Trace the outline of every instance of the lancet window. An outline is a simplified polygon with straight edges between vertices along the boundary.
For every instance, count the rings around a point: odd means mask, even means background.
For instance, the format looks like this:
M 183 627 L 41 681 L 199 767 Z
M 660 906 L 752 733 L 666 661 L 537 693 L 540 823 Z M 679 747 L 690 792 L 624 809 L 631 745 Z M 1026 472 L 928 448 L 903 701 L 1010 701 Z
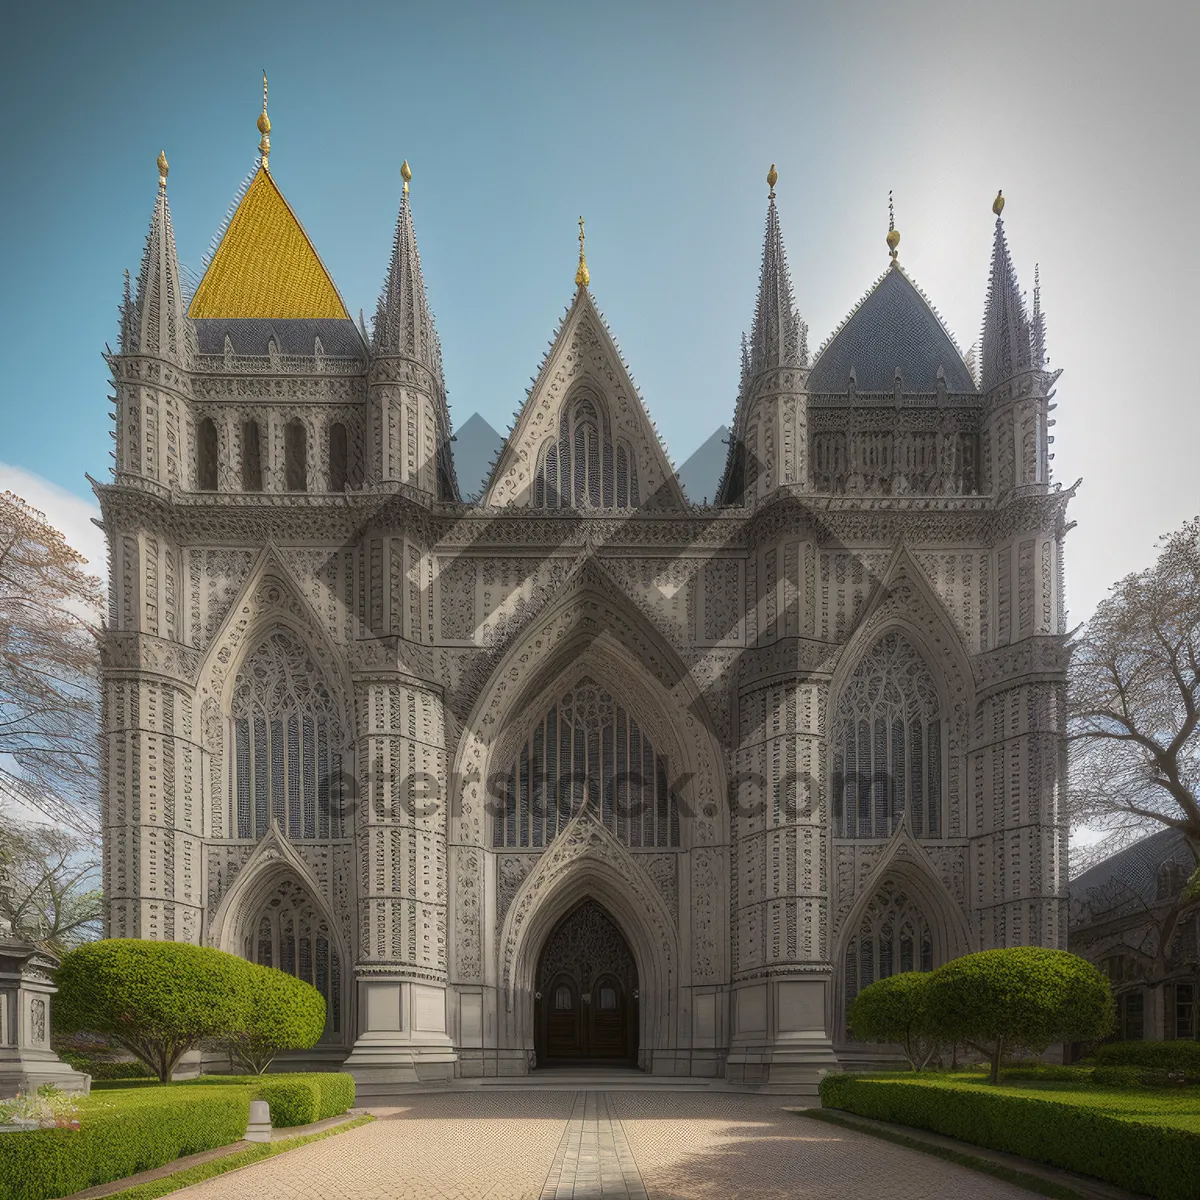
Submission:
M 260 437 L 260 428 L 257 421 L 250 420 L 243 422 L 242 431 L 242 491 L 247 492 L 261 492 L 263 488 L 263 480 Z
M 285 880 L 269 898 L 247 931 L 242 949 L 244 957 L 261 965 L 280 969 L 316 987 L 326 1001 L 326 1023 L 323 1038 L 328 1039 L 342 1032 L 342 966 L 328 922 L 304 888 L 295 880 Z
M 618 840 L 634 849 L 680 846 L 678 799 L 671 786 L 667 759 L 656 748 L 628 709 L 594 681 L 582 680 L 573 691 L 563 694 L 534 728 L 514 760 L 488 783 L 494 816 L 493 841 L 498 848 L 546 847 L 585 803 Z
M 286 490 L 290 492 L 303 492 L 307 490 L 307 432 L 302 422 L 294 418 L 286 424 L 284 431 L 284 446 Z
M 544 443 L 539 453 L 533 488 L 533 506 L 537 508 L 635 508 L 641 503 L 636 466 L 631 449 L 621 440 L 614 441 L 603 404 L 584 394 L 562 408 L 557 438 Z
M 346 425 L 337 421 L 329 427 L 329 462 L 330 492 L 341 492 L 347 490 L 348 476 L 348 441 Z
M 236 678 L 232 706 L 234 734 L 234 811 L 232 824 L 238 838 L 261 838 L 273 821 L 292 839 L 319 839 L 343 836 L 343 790 L 340 731 L 334 703 L 312 659 L 303 646 L 283 632 L 275 632 L 246 660 Z
M 836 835 L 849 838 L 884 838 L 894 832 L 907 808 L 914 836 L 938 838 L 942 830 L 942 724 L 939 696 L 930 671 L 915 646 L 897 630 L 883 636 L 859 662 L 839 701 L 833 741 L 833 812 Z
M 216 491 L 218 486 L 218 438 L 216 426 L 212 419 L 205 417 L 197 425 L 197 488 L 202 491 Z
M 894 881 L 886 881 L 865 912 L 857 930 L 847 947 L 844 960 L 846 1005 L 847 1009 L 859 992 L 874 982 L 894 974 L 913 970 L 930 971 L 936 966 L 932 932 L 928 922 L 901 886 Z

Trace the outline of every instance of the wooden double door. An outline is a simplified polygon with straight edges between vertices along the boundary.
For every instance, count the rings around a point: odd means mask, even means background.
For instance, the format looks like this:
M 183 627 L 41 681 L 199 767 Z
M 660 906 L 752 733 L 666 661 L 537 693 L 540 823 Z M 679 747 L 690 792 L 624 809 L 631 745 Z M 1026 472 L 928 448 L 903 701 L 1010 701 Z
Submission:
M 589 898 L 567 914 L 551 934 L 541 956 L 535 1000 L 536 1049 L 538 1065 L 587 1061 L 630 1062 L 637 1060 L 638 996 L 636 967 L 630 950 L 614 921 L 599 904 Z

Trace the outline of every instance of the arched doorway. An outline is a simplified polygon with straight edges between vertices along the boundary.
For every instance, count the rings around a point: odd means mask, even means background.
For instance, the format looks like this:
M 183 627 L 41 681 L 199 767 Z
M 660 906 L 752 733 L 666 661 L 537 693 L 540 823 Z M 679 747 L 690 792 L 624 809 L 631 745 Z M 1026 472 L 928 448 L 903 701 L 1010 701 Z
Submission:
M 566 914 L 552 930 L 541 953 L 536 976 L 535 1007 L 535 1037 L 536 1059 L 538 1066 L 586 1062 L 634 1063 L 637 1057 L 638 1019 L 638 978 L 636 964 L 624 936 L 607 911 L 589 897 Z

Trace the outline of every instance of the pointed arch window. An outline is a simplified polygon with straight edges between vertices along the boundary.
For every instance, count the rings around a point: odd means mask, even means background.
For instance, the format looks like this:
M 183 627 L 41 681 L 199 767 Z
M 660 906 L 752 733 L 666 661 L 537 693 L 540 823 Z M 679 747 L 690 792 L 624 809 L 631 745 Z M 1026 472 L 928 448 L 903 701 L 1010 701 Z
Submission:
M 329 464 L 330 492 L 343 492 L 347 490 L 348 482 L 348 439 L 346 425 L 340 422 L 334 422 L 329 428 Z
M 845 1005 L 847 1011 L 858 993 L 871 984 L 890 975 L 914 970 L 929 971 L 937 965 L 933 933 L 928 921 L 903 888 L 893 880 L 884 883 L 869 905 L 846 949 L 844 959 Z
M 298 419 L 293 419 L 286 424 L 284 431 L 285 480 L 287 492 L 307 492 L 307 431 L 303 423 Z
M 498 848 L 546 847 L 585 804 L 621 843 L 636 849 L 680 847 L 679 803 L 671 786 L 668 762 L 626 707 L 593 680 L 583 679 L 572 692 L 563 694 L 535 727 L 509 767 L 489 781 L 489 800 L 493 813 L 493 843 Z
M 246 420 L 242 426 L 242 491 L 247 492 L 262 492 L 263 486 L 260 434 L 260 426 L 256 420 Z
M 833 740 L 833 815 L 836 836 L 851 838 L 884 838 L 894 832 L 907 808 L 911 830 L 916 837 L 939 838 L 942 830 L 942 777 L 943 731 L 938 692 L 926 662 L 910 641 L 896 630 L 882 637 L 857 665 L 839 700 Z
M 604 405 L 588 392 L 563 406 L 557 436 L 547 440 L 539 450 L 533 485 L 533 506 L 537 508 L 634 509 L 640 504 L 636 462 L 628 445 L 620 440 L 614 441 Z
M 283 632 L 275 632 L 245 661 L 235 680 L 232 708 L 234 732 L 234 810 L 231 824 L 240 839 L 262 838 L 273 821 L 291 839 L 325 839 L 343 836 L 343 791 L 340 730 L 334 703 L 312 659 L 302 645 Z
M 343 1030 L 343 967 L 328 922 L 305 888 L 295 880 L 288 879 L 275 889 L 250 925 L 242 945 L 243 956 L 252 962 L 282 970 L 316 987 L 326 1001 L 326 1023 L 322 1041 L 339 1040 Z
M 211 418 L 205 417 L 197 425 L 197 490 L 213 492 L 218 488 L 218 438 L 216 425 Z

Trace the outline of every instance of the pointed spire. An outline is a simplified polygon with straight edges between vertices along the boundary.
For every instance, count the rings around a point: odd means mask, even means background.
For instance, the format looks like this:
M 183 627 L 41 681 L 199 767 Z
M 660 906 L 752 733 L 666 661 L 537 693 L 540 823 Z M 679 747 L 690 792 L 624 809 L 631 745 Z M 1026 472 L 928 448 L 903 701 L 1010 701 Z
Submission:
M 267 111 L 267 93 L 268 89 L 266 73 L 264 69 L 263 76 L 263 105 L 261 114 L 257 121 L 257 127 L 261 135 L 259 146 L 262 168 L 269 172 L 269 164 L 271 123 Z
M 900 232 L 895 228 L 894 213 L 893 192 L 889 190 L 888 204 L 889 214 L 889 229 L 886 239 L 892 266 L 898 266 L 898 246 L 900 242 Z
M 999 191 L 992 207 L 996 217 L 989 286 L 984 319 L 981 372 L 983 391 L 988 391 L 1017 373 L 1030 368 L 1032 356 L 1030 325 L 1009 252 L 1002 216 L 1006 200 Z
M 744 396 L 750 380 L 751 366 L 749 348 L 746 334 L 743 330 L 741 337 L 741 365 L 739 387 L 739 396 Z
M 575 282 L 578 288 L 587 288 L 590 283 L 590 272 L 587 264 L 585 250 L 585 240 L 584 219 L 581 215 L 578 222 L 579 226 L 579 261 L 575 278 Z
M 373 350 L 376 355 L 396 355 L 410 358 L 423 364 L 432 372 L 444 390 L 440 344 L 428 305 L 408 194 L 412 173 L 406 159 L 402 165 L 403 193 L 394 236 L 392 256 L 387 277 L 379 299 L 373 330 Z
M 750 345 L 750 376 L 775 367 L 807 365 L 807 346 L 801 347 L 802 340 L 806 343 L 807 332 L 795 308 L 789 272 L 775 202 L 774 188 L 779 176 L 773 163 L 767 177 L 769 188 L 768 207 L 758 295 Z
M 130 303 L 128 278 L 126 282 L 125 315 L 122 324 L 122 353 L 158 357 L 185 366 L 189 342 L 185 321 L 180 272 L 167 195 L 167 178 L 169 166 L 164 152 L 160 152 L 157 162 L 159 181 L 158 192 L 138 278 L 135 298 Z

